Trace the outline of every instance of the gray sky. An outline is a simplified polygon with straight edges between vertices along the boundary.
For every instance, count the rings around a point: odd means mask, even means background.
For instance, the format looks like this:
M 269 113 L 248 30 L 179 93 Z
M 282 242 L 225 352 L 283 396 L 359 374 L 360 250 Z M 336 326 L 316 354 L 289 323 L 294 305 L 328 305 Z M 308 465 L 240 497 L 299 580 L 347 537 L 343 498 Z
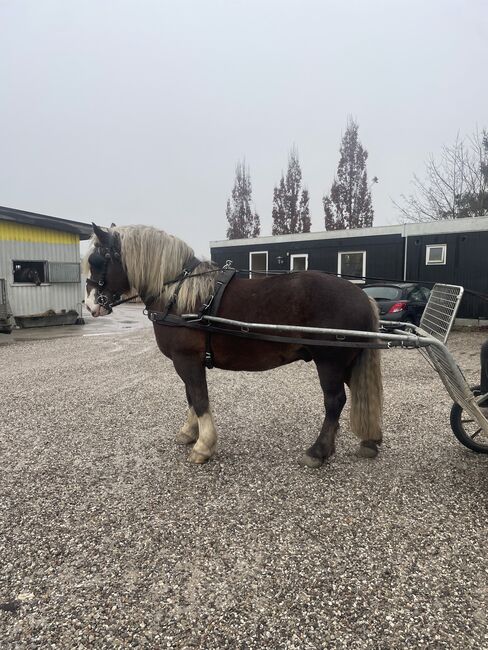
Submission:
M 381 180 L 373 189 L 376 226 L 396 222 L 398 216 L 390 200 L 408 192 L 413 171 L 421 172 L 429 153 L 478 127 L 488 126 L 488 88 L 486 77 L 488 54 L 488 2 L 481 0 L 172 0 L 0 0 L 0 205 L 104 224 L 152 223 L 184 239 L 199 253 L 208 254 L 208 240 L 226 238 L 225 204 L 233 185 L 235 162 L 244 155 L 250 165 L 256 210 L 260 213 L 263 236 L 271 232 L 272 189 L 286 165 L 288 152 L 294 142 L 298 148 L 305 182 L 311 194 L 312 230 L 323 230 L 322 195 L 329 190 L 337 165 L 340 140 L 349 113 L 359 121 L 361 142 L 369 151 L 368 172 Z

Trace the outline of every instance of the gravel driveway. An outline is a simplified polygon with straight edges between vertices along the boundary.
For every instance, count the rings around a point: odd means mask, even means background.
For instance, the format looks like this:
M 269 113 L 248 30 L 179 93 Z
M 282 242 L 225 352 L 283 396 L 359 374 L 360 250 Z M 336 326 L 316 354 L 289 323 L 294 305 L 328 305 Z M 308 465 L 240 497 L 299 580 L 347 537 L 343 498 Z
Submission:
M 455 440 L 448 423 L 450 403 L 437 376 L 416 352 L 390 351 L 383 354 L 386 393 L 385 444 L 377 460 L 356 457 L 357 444 L 344 417 L 335 458 L 318 471 L 299 467 L 298 458 L 318 432 L 322 418 L 322 399 L 313 364 L 301 363 L 261 374 L 210 372 L 210 393 L 220 437 L 218 454 L 212 462 L 199 468 L 186 462 L 187 450 L 174 444 L 174 436 L 185 416 L 184 390 L 169 361 L 157 352 L 152 332 L 144 329 L 130 334 L 27 342 L 0 347 L 1 388 L 0 421 L 0 604 L 11 611 L 0 611 L 0 648 L 105 648 L 306 649 L 488 648 L 488 530 L 488 457 L 469 452 Z M 454 333 L 451 348 L 470 380 L 477 380 L 479 346 L 486 335 Z

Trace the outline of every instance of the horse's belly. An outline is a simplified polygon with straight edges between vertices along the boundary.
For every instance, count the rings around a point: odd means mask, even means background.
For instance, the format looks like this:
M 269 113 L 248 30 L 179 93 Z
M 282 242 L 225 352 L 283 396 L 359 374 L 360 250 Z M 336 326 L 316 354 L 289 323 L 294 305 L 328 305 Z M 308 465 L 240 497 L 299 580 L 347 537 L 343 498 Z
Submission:
M 213 346 L 213 361 L 215 367 L 227 370 L 240 371 L 265 371 L 285 365 L 301 359 L 310 360 L 308 353 L 302 348 L 296 346 L 268 345 L 261 343 L 256 345 L 248 341 L 240 341 L 231 347 L 227 345 L 220 346 L 219 344 Z

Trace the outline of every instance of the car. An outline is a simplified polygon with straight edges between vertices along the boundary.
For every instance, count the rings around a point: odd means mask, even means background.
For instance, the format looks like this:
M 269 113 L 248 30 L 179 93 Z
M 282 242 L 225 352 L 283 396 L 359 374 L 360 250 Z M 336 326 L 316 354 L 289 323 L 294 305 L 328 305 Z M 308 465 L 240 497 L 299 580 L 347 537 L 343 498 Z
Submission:
M 384 321 L 396 321 L 418 325 L 430 295 L 430 289 L 422 285 L 414 283 L 377 283 L 363 286 L 364 292 L 370 297 L 377 301 L 380 313 L 380 319 Z

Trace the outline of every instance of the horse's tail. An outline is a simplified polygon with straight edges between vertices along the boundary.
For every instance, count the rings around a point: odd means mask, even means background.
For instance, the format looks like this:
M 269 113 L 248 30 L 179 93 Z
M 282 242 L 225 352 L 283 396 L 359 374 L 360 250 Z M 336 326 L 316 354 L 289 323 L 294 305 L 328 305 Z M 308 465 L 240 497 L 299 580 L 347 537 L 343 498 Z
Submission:
M 351 393 L 350 423 L 352 431 L 363 441 L 372 441 L 380 443 L 382 439 L 382 418 L 383 392 L 380 349 L 366 348 L 361 350 L 353 365 L 349 384 Z M 377 331 L 379 327 L 379 314 L 376 302 L 370 299 L 372 310 L 372 330 Z

